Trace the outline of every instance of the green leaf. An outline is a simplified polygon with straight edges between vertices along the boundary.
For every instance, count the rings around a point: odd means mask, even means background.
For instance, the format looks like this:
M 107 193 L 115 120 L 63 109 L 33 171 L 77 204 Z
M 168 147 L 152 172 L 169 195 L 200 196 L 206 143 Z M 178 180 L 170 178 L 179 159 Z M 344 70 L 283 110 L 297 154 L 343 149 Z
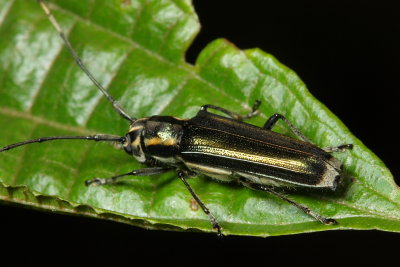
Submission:
M 336 193 L 322 192 L 291 192 L 289 197 L 326 216 L 337 219 L 340 224 L 332 226 L 322 225 L 292 206 L 264 192 L 256 192 L 236 185 L 216 183 L 205 177 L 191 178 L 190 183 L 220 222 L 224 234 L 267 236 L 336 229 L 377 229 L 400 232 L 400 192 L 389 171 L 379 159 L 370 151 L 324 106 L 312 96 L 294 72 L 281 64 L 272 56 L 258 49 L 241 51 L 232 44 L 222 39 L 214 41 L 203 50 L 194 66 L 185 62 L 184 53 L 199 30 L 199 23 L 190 1 L 181 0 L 127 1 L 58 1 L 50 6 L 77 52 L 92 72 L 135 118 L 157 114 L 170 115 L 187 118 L 195 115 L 201 105 L 210 103 L 243 113 L 248 112 L 255 99 L 262 99 L 261 115 L 249 122 L 260 126 L 272 114 L 278 112 L 284 114 L 311 140 L 322 147 L 350 143 L 355 144 L 355 150 L 335 155 L 343 162 L 350 179 L 347 185 Z M 0 154 L 0 200 L 4 203 L 19 203 L 26 206 L 56 212 L 77 214 L 113 220 L 148 228 L 181 230 L 194 229 L 211 232 L 211 226 L 206 215 L 194 206 L 190 195 L 174 173 L 150 177 L 138 177 L 117 185 L 85 187 L 84 180 L 96 177 L 107 177 L 141 167 L 133 158 L 107 144 L 79 141 L 55 141 L 51 143 L 29 145 Z M 127 122 L 117 116 L 110 105 L 75 64 L 58 36 L 36 1 L 16 1 L 0 0 L 0 104 L 1 146 L 36 137 L 60 135 L 81 135 L 97 133 L 124 134 L 128 127 Z M 282 125 L 277 125 L 277 131 L 288 134 L 288 130 Z

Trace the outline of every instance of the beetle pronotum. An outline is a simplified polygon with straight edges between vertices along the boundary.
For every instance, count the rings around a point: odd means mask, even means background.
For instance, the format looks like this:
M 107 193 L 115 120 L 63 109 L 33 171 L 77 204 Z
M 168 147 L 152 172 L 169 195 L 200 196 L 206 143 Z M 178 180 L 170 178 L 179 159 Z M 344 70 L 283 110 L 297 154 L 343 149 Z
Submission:
M 273 186 L 293 186 L 315 188 L 327 188 L 335 190 L 342 171 L 342 164 L 329 152 L 341 152 L 353 147 L 349 144 L 321 149 L 313 144 L 288 120 L 282 114 L 273 114 L 261 128 L 242 121 L 257 115 L 260 101 L 254 103 L 252 110 L 249 114 L 243 115 L 210 104 L 202 106 L 200 110 L 195 117 L 188 119 L 181 119 L 169 116 L 154 116 L 136 119 L 130 115 L 119 104 L 102 86 L 80 60 L 56 19 L 42 0 L 38 0 L 50 21 L 61 37 L 76 63 L 108 100 L 116 112 L 130 123 L 128 133 L 124 136 L 119 136 L 99 134 L 87 136 L 61 136 L 43 137 L 8 145 L 0 149 L 1 152 L 25 145 L 40 142 L 65 139 L 74 139 L 115 142 L 121 145 L 126 152 L 147 167 L 108 178 L 96 178 L 86 181 L 86 185 L 100 185 L 116 183 L 125 176 L 146 176 L 155 175 L 175 170 L 195 201 L 208 216 L 213 228 L 221 235 L 221 228 L 216 219 L 187 182 L 188 177 L 202 174 L 224 182 L 236 181 L 247 187 L 258 190 L 266 191 L 295 206 L 307 214 L 324 224 L 332 224 L 337 222 L 333 219 L 326 218 L 274 190 Z M 292 131 L 299 139 L 291 138 L 271 130 L 279 119 L 285 122 Z M 219 111 L 227 116 L 222 116 L 210 113 L 209 109 Z

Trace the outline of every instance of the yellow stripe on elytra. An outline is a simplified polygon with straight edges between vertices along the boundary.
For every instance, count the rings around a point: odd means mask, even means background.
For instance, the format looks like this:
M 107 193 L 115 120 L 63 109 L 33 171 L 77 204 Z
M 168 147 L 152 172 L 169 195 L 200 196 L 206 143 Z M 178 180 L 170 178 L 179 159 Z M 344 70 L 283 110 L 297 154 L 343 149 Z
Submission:
M 255 163 L 259 163 L 291 170 L 298 172 L 305 173 L 309 173 L 308 167 L 307 163 L 297 160 L 266 156 L 257 155 L 251 154 L 235 151 L 219 148 L 206 146 L 196 146 L 195 151 L 197 152 L 182 152 L 185 153 L 204 153 L 214 155 L 221 157 L 244 160 Z

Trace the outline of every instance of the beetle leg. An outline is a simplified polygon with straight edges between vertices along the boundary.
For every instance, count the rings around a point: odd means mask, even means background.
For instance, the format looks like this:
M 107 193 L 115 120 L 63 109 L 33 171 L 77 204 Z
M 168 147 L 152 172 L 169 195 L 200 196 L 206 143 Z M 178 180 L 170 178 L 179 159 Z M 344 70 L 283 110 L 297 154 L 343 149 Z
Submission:
M 175 168 L 167 167 L 154 167 L 150 168 L 147 168 L 134 170 L 130 172 L 118 175 L 108 178 L 95 178 L 88 180 L 84 181 L 86 186 L 93 185 L 98 185 L 113 184 L 117 182 L 122 178 L 126 176 L 132 175 L 133 176 L 148 176 L 160 174 L 164 173 L 173 169 Z
M 192 196 L 200 206 L 206 215 L 208 216 L 213 228 L 217 230 L 217 235 L 220 237 L 222 237 L 221 228 L 215 217 L 213 216 L 209 210 L 197 195 L 189 184 L 186 179 L 189 175 L 184 171 L 179 171 L 178 174 L 179 177 L 182 181 Z
M 307 142 L 312 143 L 312 142 L 299 131 L 287 118 L 280 114 L 276 113 L 270 117 L 264 125 L 263 128 L 267 130 L 272 130 L 273 127 L 279 119 L 283 120 L 288 126 L 295 135 L 302 140 Z
M 352 149 L 353 148 L 353 144 L 345 144 L 335 147 L 329 147 L 323 148 L 323 150 L 329 153 L 334 152 L 344 152 L 348 149 Z
M 224 113 L 233 119 L 240 121 L 246 120 L 256 116 L 259 114 L 259 110 L 258 109 L 261 103 L 261 101 L 260 100 L 256 100 L 254 104 L 253 103 L 252 111 L 245 115 L 243 115 L 233 112 L 221 107 L 216 106 L 209 104 L 202 106 L 201 109 L 207 111 L 208 108 L 211 109 L 217 110 L 223 113 Z
M 311 210 L 307 207 L 290 199 L 283 195 L 275 191 L 270 187 L 250 182 L 249 180 L 242 178 L 240 180 L 241 184 L 251 189 L 264 191 L 268 192 L 289 203 L 301 210 L 308 215 L 314 218 L 324 224 L 328 225 L 337 224 L 336 220 L 328 218 L 326 218 L 315 212 Z

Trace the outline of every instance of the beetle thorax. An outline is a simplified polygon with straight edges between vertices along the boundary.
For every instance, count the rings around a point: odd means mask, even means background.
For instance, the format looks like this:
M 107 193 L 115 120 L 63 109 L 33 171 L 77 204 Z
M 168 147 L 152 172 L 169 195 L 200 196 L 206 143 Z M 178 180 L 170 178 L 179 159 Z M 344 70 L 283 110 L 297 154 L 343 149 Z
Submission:
M 151 156 L 155 160 L 170 164 L 177 162 L 176 156 L 179 155 L 179 146 L 183 130 L 182 129 L 182 120 L 178 120 L 175 118 L 167 116 L 152 116 L 147 122 L 144 130 L 143 135 L 144 150 L 147 156 Z
M 132 124 L 126 137 L 126 143 L 123 145 L 126 152 L 134 156 L 139 162 L 144 163 L 150 159 L 166 163 L 173 163 L 177 162 L 176 156 L 179 154 L 179 145 L 183 131 L 182 126 L 183 120 L 167 116 L 152 116 L 154 117 L 139 119 Z

